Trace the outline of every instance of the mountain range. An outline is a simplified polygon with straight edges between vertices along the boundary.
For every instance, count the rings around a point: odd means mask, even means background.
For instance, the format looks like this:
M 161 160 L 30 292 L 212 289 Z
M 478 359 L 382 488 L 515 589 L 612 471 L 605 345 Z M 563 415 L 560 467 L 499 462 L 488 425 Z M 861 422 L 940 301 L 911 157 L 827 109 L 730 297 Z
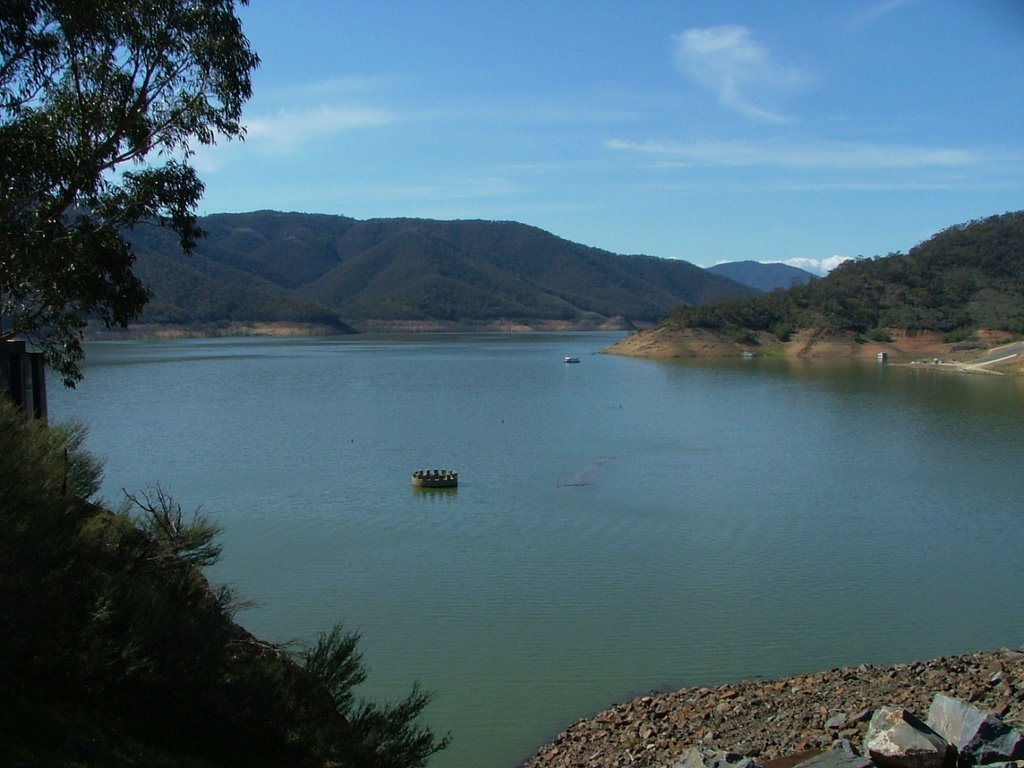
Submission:
M 453 328 L 507 327 L 624 328 L 654 324 L 680 305 L 694 305 L 717 299 L 757 295 L 761 290 L 681 260 L 618 254 L 565 240 L 533 226 L 518 223 L 472 220 L 448 221 L 406 218 L 359 220 L 341 216 L 263 211 L 239 214 L 215 214 L 199 219 L 206 234 L 191 256 L 183 255 L 173 234 L 157 227 L 141 226 L 127 234 L 138 257 L 136 271 L 154 294 L 141 320 L 150 323 L 203 324 L 264 321 L 326 324 L 339 329 L 414 326 Z

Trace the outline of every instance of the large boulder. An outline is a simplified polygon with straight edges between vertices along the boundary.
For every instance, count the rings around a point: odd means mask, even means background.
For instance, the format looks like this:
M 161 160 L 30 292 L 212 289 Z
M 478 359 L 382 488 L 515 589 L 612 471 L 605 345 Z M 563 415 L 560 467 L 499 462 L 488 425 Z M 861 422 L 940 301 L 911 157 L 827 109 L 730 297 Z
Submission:
M 1024 734 L 1012 729 L 998 717 L 984 712 L 969 704 L 940 693 L 933 698 L 927 717 L 927 724 L 958 750 L 958 765 L 962 768 L 978 765 L 986 765 L 1024 760 Z
M 864 743 L 864 750 L 880 768 L 950 768 L 955 762 L 955 750 L 945 739 L 908 711 L 902 708 L 884 707 L 876 711 L 869 724 Z

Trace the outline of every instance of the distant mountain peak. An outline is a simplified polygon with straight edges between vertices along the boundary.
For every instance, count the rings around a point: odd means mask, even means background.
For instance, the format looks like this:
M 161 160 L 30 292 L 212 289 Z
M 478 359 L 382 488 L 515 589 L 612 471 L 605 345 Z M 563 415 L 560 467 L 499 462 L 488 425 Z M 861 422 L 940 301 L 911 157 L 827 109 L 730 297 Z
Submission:
M 805 270 L 779 263 L 763 263 L 749 260 L 720 264 L 710 267 L 708 271 L 731 279 L 743 285 L 767 292 L 780 288 L 788 288 L 808 282 L 818 276 Z

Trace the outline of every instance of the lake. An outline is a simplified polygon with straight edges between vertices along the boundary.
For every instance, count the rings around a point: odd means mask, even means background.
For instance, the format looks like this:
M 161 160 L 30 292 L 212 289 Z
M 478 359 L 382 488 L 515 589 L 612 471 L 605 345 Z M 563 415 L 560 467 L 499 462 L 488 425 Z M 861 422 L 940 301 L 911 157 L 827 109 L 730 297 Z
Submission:
M 622 334 L 578 333 L 93 342 L 86 347 L 85 380 L 72 392 L 50 379 L 51 419 L 77 419 L 90 427 L 86 447 L 107 460 L 102 496 L 111 503 L 158 482 L 187 509 L 200 508 L 223 527 L 224 557 L 207 574 L 255 602 L 237 618 L 252 631 L 269 640 L 311 639 L 337 622 L 360 632 L 369 676 L 361 691 L 374 699 L 402 698 L 416 680 L 437 694 L 424 719 L 455 741 L 431 766 L 511 768 L 573 721 L 639 693 L 758 677 L 779 677 L 863 662 L 888 663 L 1024 643 L 1024 380 L 860 362 L 802 363 L 778 361 L 654 362 L 597 354 Z M 453 468 L 461 474 L 457 491 L 424 491 L 411 488 L 410 473 L 419 468 Z

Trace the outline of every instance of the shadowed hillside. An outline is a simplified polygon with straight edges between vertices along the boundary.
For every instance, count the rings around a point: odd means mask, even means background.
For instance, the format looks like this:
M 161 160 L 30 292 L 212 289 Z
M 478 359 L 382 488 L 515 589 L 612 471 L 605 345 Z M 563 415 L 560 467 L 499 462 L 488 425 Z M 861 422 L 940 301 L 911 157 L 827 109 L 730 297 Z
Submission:
M 345 217 L 264 211 L 244 214 L 221 214 L 205 217 L 199 222 L 207 234 L 191 257 L 180 255 L 175 241 L 157 228 L 138 228 L 130 235 L 138 255 L 138 272 L 155 296 L 142 319 L 147 322 L 206 323 L 241 321 L 284 321 L 360 325 L 416 321 L 468 327 L 502 323 L 529 325 L 561 324 L 571 327 L 629 326 L 653 323 L 681 304 L 698 304 L 717 298 L 753 295 L 757 291 L 683 261 L 616 254 L 567 241 L 534 227 L 512 222 L 381 219 L 361 221 Z

